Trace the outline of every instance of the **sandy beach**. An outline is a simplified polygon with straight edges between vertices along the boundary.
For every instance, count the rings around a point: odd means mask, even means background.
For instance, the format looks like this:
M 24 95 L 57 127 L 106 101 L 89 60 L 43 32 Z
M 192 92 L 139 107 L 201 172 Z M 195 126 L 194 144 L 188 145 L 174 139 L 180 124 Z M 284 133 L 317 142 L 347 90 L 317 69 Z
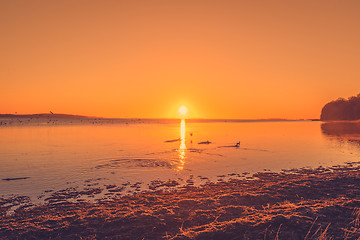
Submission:
M 235 179 L 224 182 L 208 183 L 199 187 L 185 186 L 176 190 L 164 190 L 146 191 L 136 194 L 90 203 L 85 201 L 71 202 L 72 195 L 57 195 L 50 204 L 15 210 L 14 214 L 6 214 L 9 201 L 26 201 L 26 199 L 1 199 L 0 239 L 156 239 L 358 239 L 360 235 L 359 222 L 360 208 L 360 163 L 350 163 L 346 165 L 327 168 L 285 170 L 280 173 L 260 172 L 247 179 Z

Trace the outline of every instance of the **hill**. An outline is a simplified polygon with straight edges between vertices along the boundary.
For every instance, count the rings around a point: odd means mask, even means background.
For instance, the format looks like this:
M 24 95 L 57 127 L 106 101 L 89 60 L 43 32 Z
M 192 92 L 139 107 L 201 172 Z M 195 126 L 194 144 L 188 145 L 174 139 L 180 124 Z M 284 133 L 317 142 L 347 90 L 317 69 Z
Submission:
M 76 119 L 86 119 L 93 118 L 95 117 L 83 116 L 79 115 L 63 114 L 39 113 L 41 114 L 27 114 L 23 115 L 13 114 L 0 114 L 0 118 L 62 118 L 69 119 L 67 118 Z

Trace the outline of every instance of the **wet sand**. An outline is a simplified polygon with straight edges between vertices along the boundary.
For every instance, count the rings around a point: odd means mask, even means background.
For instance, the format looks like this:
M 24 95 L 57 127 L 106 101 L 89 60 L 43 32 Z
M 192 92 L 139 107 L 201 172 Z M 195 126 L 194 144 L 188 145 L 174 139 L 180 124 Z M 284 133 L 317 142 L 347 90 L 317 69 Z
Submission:
M 23 207 L 10 214 L 6 213 L 12 202 L 27 202 L 26 196 L 9 199 L 0 199 L 0 235 L 2 239 L 101 239 L 105 238 L 116 239 L 331 239 L 358 239 L 360 235 L 360 168 L 359 163 L 350 163 L 346 165 L 327 168 L 285 170 L 281 173 L 265 172 L 254 174 L 253 179 L 232 179 L 215 183 L 208 183 L 199 187 L 194 187 L 190 184 L 175 190 L 171 187 L 176 186 L 176 181 L 153 184 L 169 187 L 169 190 L 146 191 L 131 195 L 105 199 L 92 203 L 83 200 L 69 201 L 78 194 L 90 194 L 86 192 L 63 191 L 52 196 L 52 201 L 44 205 Z M 109 189 L 122 190 L 109 185 Z

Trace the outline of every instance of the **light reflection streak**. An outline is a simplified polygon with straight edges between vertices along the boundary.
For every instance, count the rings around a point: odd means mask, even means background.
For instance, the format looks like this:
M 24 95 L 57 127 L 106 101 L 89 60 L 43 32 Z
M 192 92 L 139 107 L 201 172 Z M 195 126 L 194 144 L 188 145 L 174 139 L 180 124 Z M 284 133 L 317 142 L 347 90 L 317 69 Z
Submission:
M 179 164 L 178 169 L 182 171 L 184 166 L 185 160 L 186 149 L 185 138 L 186 133 L 185 135 L 186 130 L 185 121 L 186 120 L 182 119 L 180 125 L 180 136 L 181 140 L 180 141 L 180 145 L 178 150 L 179 160 Z

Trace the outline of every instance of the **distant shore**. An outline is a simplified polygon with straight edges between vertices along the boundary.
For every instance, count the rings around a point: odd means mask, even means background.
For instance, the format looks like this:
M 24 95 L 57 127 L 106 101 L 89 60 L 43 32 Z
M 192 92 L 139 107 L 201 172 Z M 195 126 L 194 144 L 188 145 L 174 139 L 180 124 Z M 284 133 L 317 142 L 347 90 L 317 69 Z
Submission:
M 85 201 L 71 202 L 66 199 L 27 209 L 20 209 L 10 216 L 6 214 L 7 207 L 3 198 L 0 210 L 0 236 L 4 239 L 75 239 L 79 238 L 154 239 L 311 239 L 356 239 L 360 237 L 359 219 L 360 215 L 360 161 L 344 165 L 327 168 L 285 170 L 279 173 L 261 172 L 253 175 L 254 179 L 235 179 L 224 182 L 210 183 L 200 187 L 186 186 L 177 190 L 146 192 L 90 203 Z
M 93 117 L 77 115 L 67 114 L 63 114 L 45 113 L 41 113 L 37 114 L 0 114 L 0 118 L 56 118 L 79 119 L 86 119 L 93 118 L 91 119 L 98 118 L 99 117 Z
M 177 123 L 182 119 L 176 118 L 107 118 L 87 116 L 76 115 L 66 114 L 54 114 L 42 113 L 40 114 L 0 114 L 0 127 L 9 126 L 43 126 L 48 125 L 52 126 L 57 125 L 66 125 L 89 124 L 122 124 L 145 123 L 159 123 L 163 124 L 170 123 Z M 319 119 L 284 119 L 280 118 L 258 119 L 201 119 L 191 118 L 185 120 L 189 123 L 208 123 L 225 122 L 234 123 L 238 122 L 240 123 L 265 122 L 286 122 L 309 121 L 319 121 Z

